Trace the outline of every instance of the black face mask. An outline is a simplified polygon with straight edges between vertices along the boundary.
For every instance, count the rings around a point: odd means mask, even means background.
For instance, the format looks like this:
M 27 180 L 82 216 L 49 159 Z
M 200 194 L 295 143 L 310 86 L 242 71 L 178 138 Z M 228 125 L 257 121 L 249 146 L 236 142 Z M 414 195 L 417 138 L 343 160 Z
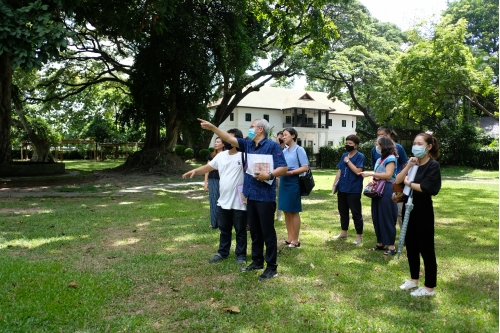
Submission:
M 231 150 L 233 147 L 230 143 L 224 142 L 223 143 L 225 150 Z
M 347 152 L 350 152 L 354 150 L 355 148 L 354 146 L 346 145 L 345 144 L 345 148 Z

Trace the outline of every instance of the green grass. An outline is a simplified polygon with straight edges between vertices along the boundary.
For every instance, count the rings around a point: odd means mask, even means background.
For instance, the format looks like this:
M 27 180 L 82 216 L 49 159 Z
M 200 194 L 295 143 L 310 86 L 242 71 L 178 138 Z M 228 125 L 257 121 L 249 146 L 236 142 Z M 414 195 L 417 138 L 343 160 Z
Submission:
M 69 170 L 90 171 L 107 169 L 114 168 L 123 164 L 125 161 L 97 161 L 99 162 L 84 160 L 65 160 L 65 169 Z
M 331 194 L 334 170 L 315 170 L 316 187 L 311 196 L 303 199 L 301 249 L 281 249 L 278 258 L 279 277 L 263 283 L 258 281 L 256 273 L 239 273 L 233 252 L 228 259 L 218 264 L 208 264 L 207 259 L 217 251 L 218 233 L 208 228 L 209 216 L 207 195 L 198 185 L 159 191 L 155 197 L 3 198 L 0 204 L 0 332 L 420 332 L 498 332 L 498 173 L 453 170 L 443 169 L 443 188 L 434 201 L 436 217 L 436 247 L 438 262 L 438 282 L 436 298 L 414 298 L 397 288 L 409 275 L 406 258 L 385 260 L 381 254 L 367 251 L 376 243 L 370 216 L 370 198 L 362 198 L 365 223 L 364 242 L 359 246 L 352 245 L 353 231 L 346 241 L 331 241 L 340 230 L 336 200 Z M 276 222 L 278 240 L 284 239 L 286 234 L 284 223 Z M 223 306 L 237 306 L 242 313 L 230 314 L 223 311 Z M 453 178 L 458 176 L 478 178 L 474 181 Z M 67 287 L 74 280 L 78 287 Z

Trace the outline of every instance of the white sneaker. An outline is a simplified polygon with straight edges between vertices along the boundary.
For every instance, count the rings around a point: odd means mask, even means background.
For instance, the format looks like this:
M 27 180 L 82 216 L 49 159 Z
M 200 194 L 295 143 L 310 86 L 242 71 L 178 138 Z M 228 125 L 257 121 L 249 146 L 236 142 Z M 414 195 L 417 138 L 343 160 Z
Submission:
M 338 235 L 333 237 L 335 239 L 341 239 L 346 238 L 348 237 L 347 233 L 346 235 L 343 235 L 342 233 Z
M 408 290 L 419 287 L 418 286 L 418 285 L 414 283 L 415 282 L 409 280 L 405 280 L 405 281 L 399 288 L 402 290 Z
M 362 243 L 362 238 L 358 238 L 358 237 L 351 243 L 357 245 L 361 243 Z
M 421 287 L 410 293 L 410 295 L 418 297 L 423 296 L 433 296 L 435 295 L 435 291 L 428 291 L 425 287 Z

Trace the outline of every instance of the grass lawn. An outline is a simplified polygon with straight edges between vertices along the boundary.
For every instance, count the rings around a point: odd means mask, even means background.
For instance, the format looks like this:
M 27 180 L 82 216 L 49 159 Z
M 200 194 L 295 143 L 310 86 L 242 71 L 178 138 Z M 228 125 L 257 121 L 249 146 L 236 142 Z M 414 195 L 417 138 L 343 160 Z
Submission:
M 331 240 L 340 230 L 336 199 L 331 194 L 334 170 L 315 170 L 316 187 L 311 196 L 303 200 L 301 247 L 294 249 L 282 248 L 278 256 L 279 277 L 260 283 L 256 273 L 240 273 L 233 253 L 224 262 L 209 264 L 207 260 L 218 250 L 218 232 L 209 228 L 209 212 L 207 194 L 198 186 L 192 185 L 158 192 L 156 196 L 145 196 L 61 198 L 1 198 L 0 206 L 0 332 L 332 332 L 499 332 L 498 286 L 498 172 L 478 171 L 456 168 L 443 168 L 443 189 L 434 200 L 436 219 L 436 248 L 438 260 L 438 277 L 437 296 L 430 298 L 415 298 L 397 288 L 410 275 L 404 251 L 401 258 L 384 259 L 381 253 L 368 251 L 376 242 L 370 215 L 370 199 L 363 197 L 363 210 L 365 221 L 364 242 L 358 246 L 352 244 L 354 229 L 346 241 Z M 279 241 L 286 237 L 284 222 L 275 222 Z M 231 314 L 222 309 L 227 306 L 236 306 L 241 313 Z M 105 169 L 114 162 L 89 162 Z

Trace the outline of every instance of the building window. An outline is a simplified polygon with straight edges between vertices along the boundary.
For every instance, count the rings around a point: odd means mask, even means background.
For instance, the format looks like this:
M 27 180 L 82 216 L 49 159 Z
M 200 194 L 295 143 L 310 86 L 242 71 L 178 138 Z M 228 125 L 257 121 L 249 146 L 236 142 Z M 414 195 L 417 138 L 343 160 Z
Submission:
M 309 140 L 307 142 L 307 146 L 309 147 L 313 147 L 313 141 Z
M 328 126 L 330 126 L 331 128 L 332 124 L 332 119 L 328 119 Z
M 234 113 L 231 113 L 230 116 L 230 121 L 234 121 Z
M 342 127 L 346 127 L 346 120 L 342 120 Z
M 286 123 L 287 124 L 291 124 L 292 122 L 292 117 L 290 116 L 286 116 L 285 124 Z
M 352 128 L 354 128 L 354 121 L 352 121 Z
M 269 115 L 264 115 L 263 118 L 269 122 Z
M 327 144 L 327 146 L 332 147 L 333 147 L 333 141 L 328 141 Z
M 252 117 L 250 113 L 245 113 L 245 121 L 252 121 Z

